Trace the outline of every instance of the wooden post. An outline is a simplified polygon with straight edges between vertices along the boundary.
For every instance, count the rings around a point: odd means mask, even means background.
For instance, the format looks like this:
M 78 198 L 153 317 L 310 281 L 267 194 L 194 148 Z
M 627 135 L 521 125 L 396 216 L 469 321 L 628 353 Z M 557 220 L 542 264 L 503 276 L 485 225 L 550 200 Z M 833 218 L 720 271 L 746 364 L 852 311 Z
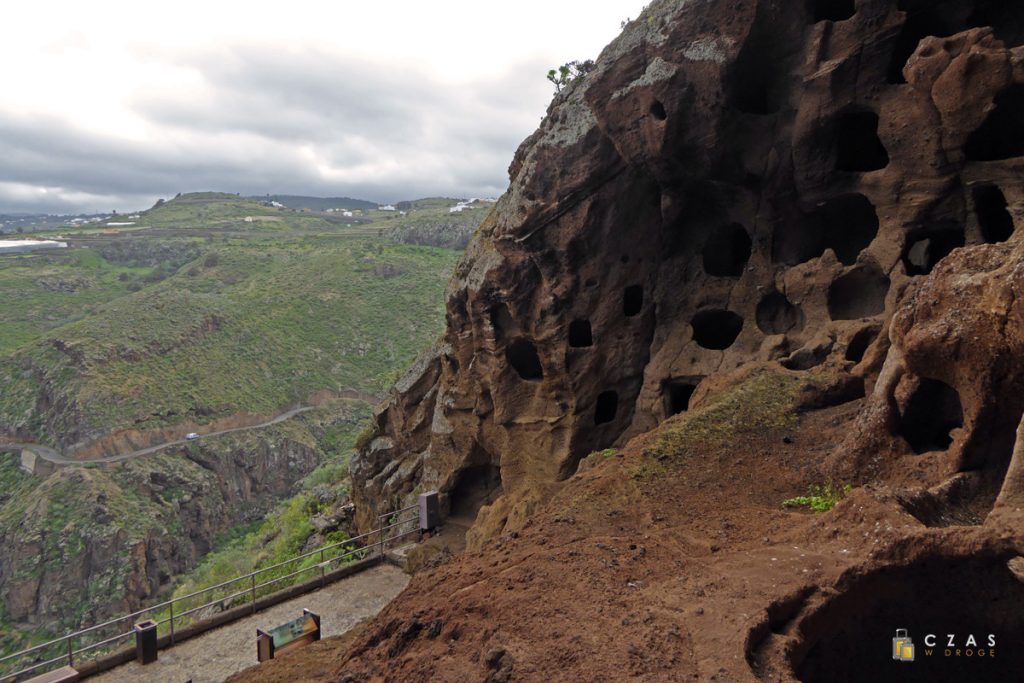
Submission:
M 175 640 L 174 627 L 174 603 L 173 599 L 170 603 L 170 615 L 169 620 L 170 640 L 170 644 L 173 645 Z

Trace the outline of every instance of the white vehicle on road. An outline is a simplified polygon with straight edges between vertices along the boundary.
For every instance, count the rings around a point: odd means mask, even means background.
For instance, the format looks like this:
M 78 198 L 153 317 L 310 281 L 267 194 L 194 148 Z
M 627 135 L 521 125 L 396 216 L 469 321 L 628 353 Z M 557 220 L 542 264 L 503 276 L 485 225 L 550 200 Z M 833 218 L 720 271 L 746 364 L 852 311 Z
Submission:
M 185 437 L 185 439 L 190 441 L 193 440 L 200 438 L 200 434 L 192 432 L 194 433 L 188 433 Z

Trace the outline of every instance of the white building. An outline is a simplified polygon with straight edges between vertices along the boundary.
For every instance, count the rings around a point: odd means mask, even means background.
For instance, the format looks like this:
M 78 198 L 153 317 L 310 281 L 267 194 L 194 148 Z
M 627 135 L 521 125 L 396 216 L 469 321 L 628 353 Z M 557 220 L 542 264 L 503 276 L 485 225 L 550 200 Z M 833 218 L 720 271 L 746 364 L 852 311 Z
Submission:
M 10 254 L 27 253 L 33 251 L 67 248 L 67 243 L 50 240 L 0 240 L 0 254 Z
M 396 211 L 396 207 L 392 205 L 386 205 L 384 206 L 379 206 L 378 209 L 380 211 L 387 211 L 392 212 Z

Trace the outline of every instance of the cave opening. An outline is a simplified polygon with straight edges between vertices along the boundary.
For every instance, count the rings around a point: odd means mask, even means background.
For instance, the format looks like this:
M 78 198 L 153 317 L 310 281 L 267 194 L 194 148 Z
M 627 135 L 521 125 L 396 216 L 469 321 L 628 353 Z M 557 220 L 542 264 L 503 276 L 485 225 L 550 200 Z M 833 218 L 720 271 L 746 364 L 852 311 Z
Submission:
M 485 464 L 467 467 L 458 473 L 456 481 L 449 494 L 449 502 L 450 516 L 457 519 L 470 520 L 474 519 L 482 506 L 491 503 L 501 494 L 502 486 L 500 468 L 492 464 Z
M 784 221 L 778 225 L 773 235 L 773 261 L 790 265 L 802 263 L 822 255 L 826 249 L 832 249 L 839 261 L 846 265 L 853 265 L 862 251 L 870 245 L 877 235 L 879 227 L 879 219 L 874 206 L 864 194 L 853 193 L 835 197 L 823 202 L 810 213 L 802 214 L 796 219 Z
M 506 350 L 506 358 L 509 363 L 522 379 L 530 381 L 535 381 L 543 379 L 543 368 L 535 346 L 532 342 L 524 338 L 517 338 L 510 343 Z
M 633 317 L 639 315 L 643 308 L 644 294 L 642 285 L 632 285 L 625 288 L 623 296 L 623 312 L 626 317 Z
M 689 404 L 698 384 L 692 381 L 666 380 L 662 386 L 662 391 L 666 416 L 672 416 L 689 410 Z
M 830 285 L 827 296 L 827 304 L 830 316 L 834 320 L 853 320 L 871 317 L 881 314 L 885 308 L 885 301 L 890 283 L 889 279 L 878 266 L 872 263 L 849 271 L 838 277 Z
M 906 83 L 903 70 L 922 39 L 930 36 L 947 37 L 970 28 L 989 26 L 993 28 L 997 38 L 1010 48 L 1024 44 L 1024 7 L 1020 3 L 1003 0 L 980 0 L 971 4 L 954 0 L 899 0 L 898 9 L 906 13 L 906 19 L 894 44 L 887 72 L 887 82 L 894 84 Z
M 598 395 L 595 408 L 594 421 L 596 425 L 606 424 L 612 422 L 615 418 L 617 414 L 618 404 L 618 394 L 614 390 L 605 391 Z
M 759 329 L 766 335 L 777 335 L 802 330 L 805 323 L 805 317 L 801 308 L 790 302 L 786 296 L 777 291 L 773 291 L 761 299 L 756 308 L 756 323 Z
M 879 117 L 876 113 L 868 111 L 848 111 L 837 116 L 834 122 L 834 133 L 836 157 L 836 170 L 851 172 L 869 172 L 885 168 L 889 163 L 889 156 L 878 135 Z
M 1019 671 L 1024 664 L 1024 648 L 1013 646 L 1024 637 L 1024 585 L 1009 565 L 1019 561 L 1011 555 L 988 552 L 966 556 L 934 551 L 902 566 L 882 566 L 856 577 L 838 594 L 805 616 L 797 628 L 799 640 L 787 653 L 797 679 L 804 683 L 852 683 L 856 681 L 912 681 L 965 680 L 986 681 L 1005 680 L 1004 672 Z M 894 660 L 895 629 L 906 629 L 916 651 L 913 664 Z M 960 649 L 960 656 L 945 656 L 949 634 L 954 634 L 953 650 Z M 995 643 L 990 646 L 989 633 L 994 635 Z
M 870 245 L 877 235 L 879 224 L 878 216 L 874 206 L 867 197 L 862 194 L 856 193 L 832 198 L 821 205 L 811 216 L 812 229 L 817 228 L 822 236 L 823 241 L 822 250 L 831 248 L 842 263 L 846 265 L 853 265 L 860 253 Z
M 702 310 L 695 314 L 691 321 L 694 341 L 703 348 L 714 350 L 723 350 L 732 346 L 742 330 L 744 323 L 743 318 L 732 311 L 721 309 Z
M 865 353 L 878 334 L 878 330 L 869 327 L 858 331 L 851 339 L 848 344 L 845 354 L 845 360 L 857 363 L 863 360 Z
M 752 243 L 750 236 L 744 227 L 736 222 L 713 232 L 707 241 L 703 250 L 703 267 L 706 273 L 713 276 L 728 277 L 738 277 L 742 275 L 751 255 Z
M 908 237 L 903 256 L 903 261 L 907 274 L 912 276 L 929 274 L 938 263 L 955 249 L 965 246 L 965 234 L 962 226 L 951 222 L 940 222 L 929 228 L 913 231 Z
M 593 346 L 593 335 L 590 321 L 586 319 L 579 319 L 571 322 L 569 328 L 569 346 L 575 348 L 581 348 Z
M 1024 85 L 1014 85 L 996 96 L 994 102 L 995 106 L 978 129 L 971 133 L 967 140 L 964 151 L 968 161 L 991 161 L 1002 160 L 1024 156 Z
M 996 185 L 980 185 L 973 188 L 972 193 L 975 209 L 978 219 L 983 239 L 989 243 L 995 243 L 1004 242 L 1011 237 L 1015 229 L 1014 222 L 1008 210 L 1008 204 L 1002 191 Z
M 855 0 L 813 0 L 813 22 L 828 21 L 839 22 L 850 18 L 856 13 Z
M 500 340 L 510 334 L 514 334 L 517 329 L 515 322 L 511 315 L 510 311 L 505 303 L 497 303 L 488 310 L 489 316 L 495 340 Z
M 946 451 L 952 442 L 951 431 L 963 426 L 963 412 L 958 393 L 954 388 L 938 380 L 930 379 L 921 379 L 899 415 L 898 432 L 917 454 L 933 451 Z
M 785 42 L 775 31 L 767 30 L 762 21 L 757 21 L 731 69 L 731 76 L 729 80 L 728 103 L 740 112 L 760 116 L 770 115 L 779 112 L 788 97 L 789 62 L 792 57 L 784 52 Z
M 650 107 L 650 113 L 657 121 L 665 121 L 667 118 L 667 112 L 662 102 L 655 100 Z

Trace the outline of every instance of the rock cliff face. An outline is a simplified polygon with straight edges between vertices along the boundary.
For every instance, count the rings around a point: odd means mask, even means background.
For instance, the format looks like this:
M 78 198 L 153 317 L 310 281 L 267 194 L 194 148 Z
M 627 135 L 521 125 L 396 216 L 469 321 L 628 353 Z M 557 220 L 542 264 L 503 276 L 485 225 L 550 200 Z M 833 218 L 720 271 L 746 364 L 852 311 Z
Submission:
M 586 454 L 623 443 L 704 401 L 716 377 L 749 363 L 777 361 L 793 372 L 833 366 L 844 376 L 844 399 L 875 392 L 861 431 L 866 444 L 884 440 L 919 452 L 954 442 L 941 473 L 1005 467 L 1022 406 L 1018 398 L 1002 400 L 999 390 L 1016 382 L 1008 346 L 997 365 L 985 367 L 986 350 L 958 335 L 964 327 L 933 320 L 925 328 L 906 307 L 932 300 L 931 316 L 955 314 L 961 297 L 998 297 L 983 282 L 921 286 L 936 265 L 945 273 L 956 264 L 989 272 L 1008 255 L 998 247 L 974 248 L 947 266 L 947 255 L 960 248 L 1010 240 L 1024 195 L 1020 174 L 1024 144 L 1024 9 L 1016 3 L 902 0 L 812 0 L 797 2 L 692 0 L 654 3 L 602 53 L 593 72 L 557 96 L 540 128 L 520 147 L 510 167 L 511 186 L 470 246 L 448 291 L 447 334 L 399 383 L 377 417 L 377 435 L 353 463 L 354 492 L 363 522 L 419 489 L 438 488 L 450 513 L 472 517 L 483 504 L 471 540 L 519 528 L 552 484 L 571 476 Z M 849 476 L 864 479 L 879 470 L 874 446 L 862 445 L 859 456 L 835 464 Z M 952 335 L 938 355 L 919 350 L 925 335 Z M 969 362 L 957 355 L 965 343 L 976 357 Z M 1000 475 L 985 485 L 991 503 Z M 941 413 L 942 426 L 918 425 Z
M 213 547 L 216 536 L 234 525 L 260 518 L 278 499 L 292 492 L 297 482 L 321 461 L 315 442 L 265 431 L 262 435 L 247 434 L 195 443 L 180 451 L 156 454 L 108 467 L 62 467 L 40 483 L 25 474 L 14 479 L 9 471 L 16 468 L 14 461 L 3 462 L 4 474 L 12 479 L 11 488 L 0 497 L 0 545 L 13 551 L 0 553 L 0 590 L 6 622 L 41 626 L 56 631 L 99 623 L 151 603 L 176 575 L 190 569 Z
M 1024 243 L 1016 231 L 1024 216 L 1024 4 L 981 0 L 657 0 L 603 52 L 593 72 L 557 97 L 540 128 L 515 154 L 510 188 L 469 248 L 448 293 L 448 334 L 404 378 L 377 417 L 377 434 L 353 464 L 354 491 L 363 519 L 421 489 L 438 487 L 452 516 L 475 518 L 466 553 L 421 574 L 372 624 L 334 652 L 334 669 L 293 658 L 246 680 L 287 680 L 275 671 L 327 671 L 321 680 L 718 680 L 723 681 L 1012 680 L 1024 663 L 1024 435 Z M 844 499 L 823 515 L 789 511 L 780 503 L 828 480 L 851 487 Z M 917 645 L 915 664 L 893 662 L 890 638 L 905 627 Z

